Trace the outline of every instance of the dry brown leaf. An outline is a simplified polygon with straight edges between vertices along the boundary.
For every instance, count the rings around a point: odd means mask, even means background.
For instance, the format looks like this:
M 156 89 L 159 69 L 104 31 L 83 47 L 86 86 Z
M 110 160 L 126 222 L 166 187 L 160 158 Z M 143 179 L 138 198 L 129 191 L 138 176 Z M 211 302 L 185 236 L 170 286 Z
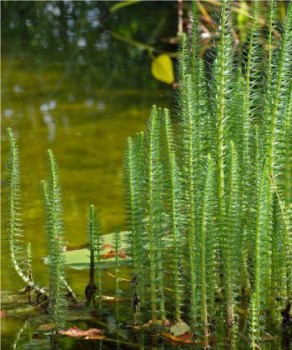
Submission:
M 100 334 L 98 335 L 93 335 L 87 336 L 83 339 L 90 340 L 94 340 L 92 339 L 97 340 L 101 340 L 105 338 L 105 335 Z
M 166 332 L 160 334 L 160 335 L 165 338 L 172 341 L 174 343 L 192 344 L 196 343 L 195 342 L 191 333 L 187 332 L 183 334 L 178 336 L 174 336 L 170 333 L 164 333 Z
M 60 331 L 59 334 L 68 336 L 73 337 L 78 337 L 86 339 L 104 339 L 105 337 L 102 330 L 95 328 L 91 328 L 87 330 L 82 330 L 75 326 L 74 326 L 64 331 Z

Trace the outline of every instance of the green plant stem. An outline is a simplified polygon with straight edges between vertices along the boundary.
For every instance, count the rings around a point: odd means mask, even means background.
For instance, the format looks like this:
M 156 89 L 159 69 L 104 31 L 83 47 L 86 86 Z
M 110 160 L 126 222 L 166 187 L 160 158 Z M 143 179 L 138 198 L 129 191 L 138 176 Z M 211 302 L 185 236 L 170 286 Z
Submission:
M 154 154 L 156 151 L 155 134 L 157 126 L 157 112 L 156 107 L 152 107 L 149 125 L 149 138 L 148 145 L 149 149 L 148 154 L 148 191 L 149 213 L 149 226 L 148 230 L 149 244 L 149 259 L 150 267 L 149 265 L 150 279 L 150 293 L 151 313 L 152 321 L 155 322 L 157 321 L 157 293 L 156 270 L 156 250 L 155 223 L 154 219 L 155 215 L 154 208 L 154 196 L 155 198 L 154 189 L 154 173 L 153 173 L 155 162 L 154 158 Z
M 207 282 L 206 261 L 206 257 L 207 233 L 208 222 L 210 219 L 209 215 L 210 213 L 210 199 L 213 194 L 212 191 L 212 177 L 214 173 L 211 155 L 209 155 L 208 163 L 208 167 L 206 180 L 203 198 L 202 209 L 202 222 L 200 236 L 200 243 L 201 267 L 200 265 L 201 275 L 201 319 L 203 327 L 204 341 L 204 345 L 206 348 L 209 344 L 208 314 L 207 293 Z
M 89 209 L 88 230 L 88 245 L 90 253 L 90 261 L 89 278 L 89 282 L 87 286 L 86 287 L 85 293 L 87 301 L 87 305 L 90 306 L 95 306 L 95 296 L 97 287 L 95 281 L 95 257 L 97 234 L 97 233 L 96 210 L 94 205 L 90 205 Z
M 19 156 L 19 152 L 17 143 L 12 131 L 9 127 L 8 129 L 9 149 L 10 153 L 8 167 L 9 171 L 8 188 L 8 223 L 7 230 L 9 242 L 10 259 L 13 267 L 20 279 L 31 289 L 37 293 L 48 297 L 48 293 L 45 289 L 40 287 L 33 281 L 32 276 L 30 276 L 25 273 L 18 260 L 21 259 L 21 260 L 25 259 L 25 254 L 21 245 L 21 238 L 23 237 L 22 228 L 22 223 L 20 203 L 21 202 L 20 179 Z
M 170 185 L 170 194 L 168 191 L 170 198 L 170 223 L 172 238 L 172 262 L 173 278 L 175 298 L 175 318 L 178 322 L 181 318 L 181 306 L 182 300 L 181 295 L 182 293 L 180 283 L 181 274 L 179 267 L 182 261 L 181 252 L 181 246 L 182 248 L 181 240 L 182 238 L 180 232 L 182 226 L 180 216 L 181 198 L 178 193 L 181 189 L 181 185 L 179 179 L 178 167 L 174 150 L 174 146 L 173 133 L 168 110 L 164 108 L 163 114 L 164 128 L 164 132 L 166 144 L 167 162 L 165 166 L 168 171 L 166 171 L 166 179 L 167 186 Z

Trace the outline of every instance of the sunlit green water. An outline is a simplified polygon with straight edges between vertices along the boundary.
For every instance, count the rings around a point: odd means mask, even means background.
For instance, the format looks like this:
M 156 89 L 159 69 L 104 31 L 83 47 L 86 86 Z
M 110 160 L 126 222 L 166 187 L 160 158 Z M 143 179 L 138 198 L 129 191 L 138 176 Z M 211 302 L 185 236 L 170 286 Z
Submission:
M 147 94 L 147 91 L 101 91 L 97 88 L 90 92 L 90 99 L 84 91 L 84 86 L 79 86 L 76 82 L 76 100 L 68 101 L 66 89 L 50 99 L 51 84 L 58 84 L 58 74 L 54 75 L 52 71 L 48 71 L 48 80 L 52 83 L 46 83 L 46 76 L 44 72 L 44 86 L 40 92 L 38 84 L 37 73 L 24 71 L 21 66 L 5 75 L 6 62 L 4 62 L 3 71 L 4 94 L 2 107 L 4 116 L 2 121 L 3 135 L 3 162 L 5 163 L 7 145 L 5 131 L 6 127 L 12 127 L 16 134 L 19 142 L 21 157 L 24 233 L 27 241 L 31 242 L 35 261 L 39 260 L 45 253 L 45 240 L 43 220 L 42 199 L 40 188 L 40 180 L 47 177 L 46 149 L 52 149 L 59 163 L 63 192 L 64 216 L 66 236 L 69 246 L 77 246 L 86 244 L 86 222 L 88 205 L 92 203 L 98 208 L 104 232 L 111 232 L 117 224 L 123 227 L 124 219 L 123 190 L 123 154 L 127 137 L 143 129 L 149 110 L 149 106 L 159 100 L 156 94 Z M 17 287 L 11 280 L 5 278 L 5 268 L 3 279 L 3 287 Z M 15 86 L 19 87 L 20 92 L 15 92 Z

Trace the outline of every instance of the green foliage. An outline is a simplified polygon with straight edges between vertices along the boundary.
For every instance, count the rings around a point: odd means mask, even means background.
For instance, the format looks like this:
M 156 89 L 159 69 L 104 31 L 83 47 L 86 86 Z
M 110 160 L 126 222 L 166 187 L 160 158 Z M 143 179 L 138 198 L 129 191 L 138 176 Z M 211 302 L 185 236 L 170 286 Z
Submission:
M 132 169 L 131 179 L 127 171 L 127 182 L 132 184 L 131 193 L 142 193 L 147 198 L 129 204 L 129 217 L 133 219 L 139 211 L 139 220 L 148 222 L 144 228 L 149 245 L 149 260 L 141 245 L 139 249 L 142 259 L 136 262 L 136 268 L 148 266 L 152 320 L 156 321 L 159 313 L 157 299 L 168 298 L 166 294 L 157 296 L 161 289 L 160 270 L 162 265 L 172 267 L 168 270 L 173 290 L 173 315 L 178 321 L 182 316 L 182 305 L 187 304 L 188 308 L 184 318 L 190 322 L 198 334 L 203 333 L 205 347 L 209 345 L 210 324 L 215 323 L 218 316 L 216 299 L 223 301 L 226 322 L 227 342 L 236 347 L 237 333 L 240 329 L 238 309 L 248 296 L 251 341 L 254 348 L 261 339 L 263 329 L 275 324 L 279 325 L 280 313 L 291 301 L 291 146 L 292 5 L 288 6 L 287 15 L 283 25 L 276 23 L 276 8 L 271 1 L 268 11 L 267 30 L 268 46 L 261 45 L 262 28 L 259 22 L 259 2 L 254 0 L 251 23 L 246 45 L 239 54 L 235 52 L 229 27 L 232 20 L 229 1 L 222 1 L 220 40 L 216 49 L 216 57 L 212 65 L 211 77 L 206 75 L 204 64 L 198 53 L 197 9 L 194 4 L 194 28 L 191 37 L 182 36 L 179 58 L 178 116 L 179 126 L 172 122 L 168 112 L 153 107 L 148 124 L 144 155 L 145 163 L 138 161 Z M 147 176 L 140 182 L 132 180 L 144 167 Z M 131 158 L 136 159 L 135 149 L 130 146 Z M 274 32 L 280 30 L 280 39 L 276 42 Z M 132 248 L 140 245 L 138 237 Z

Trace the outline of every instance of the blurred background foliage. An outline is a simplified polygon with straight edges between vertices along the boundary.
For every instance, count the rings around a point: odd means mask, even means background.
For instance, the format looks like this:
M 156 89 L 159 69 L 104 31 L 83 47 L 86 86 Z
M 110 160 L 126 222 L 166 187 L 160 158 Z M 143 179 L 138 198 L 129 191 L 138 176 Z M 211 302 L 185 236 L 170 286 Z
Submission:
M 145 1 L 142 5 L 137 2 L 131 6 L 118 8 L 113 7 L 120 2 L 102 1 L 21 1 L 1 1 L 2 11 L 2 33 L 3 55 L 9 54 L 11 60 L 14 52 L 19 56 L 21 50 L 22 60 L 30 59 L 30 54 L 34 55 L 33 60 L 47 60 L 54 61 L 56 65 L 61 65 L 66 61 L 66 75 L 72 75 L 89 90 L 95 85 L 105 88 L 113 86 L 124 88 L 130 87 L 143 88 L 146 82 L 148 89 L 157 88 L 156 81 L 150 82 L 149 78 L 151 74 L 150 65 L 149 46 L 155 48 L 155 54 L 166 51 L 176 52 L 176 46 L 169 43 L 168 39 L 176 35 L 177 10 L 177 2 L 165 2 Z
M 21 48 L 23 60 L 29 59 L 26 54 L 29 45 L 35 57 L 40 60 L 53 60 L 58 64 L 66 61 L 66 73 L 74 75 L 90 89 L 92 85 L 102 83 L 104 88 L 117 84 L 122 87 L 132 86 L 134 81 L 135 86 L 140 88 L 147 79 L 147 88 L 157 87 L 154 81 L 150 84 L 148 80 L 150 73 L 150 61 L 162 53 L 166 53 L 170 57 L 175 57 L 181 32 L 189 30 L 191 25 L 191 1 L 149 1 L 145 0 L 119 1 L 86 1 L 2 1 L 1 19 L 2 23 L 3 52 L 4 56 L 9 53 L 10 57 Z M 202 41 L 202 52 L 212 45 L 212 40 L 218 33 L 218 21 L 216 20 L 219 9 L 220 1 L 207 0 L 198 2 L 200 10 Z M 247 1 L 233 1 L 232 8 L 236 15 L 236 20 L 233 24 L 234 41 L 241 45 L 245 43 L 250 14 L 251 3 Z M 165 80 L 162 74 L 167 74 L 174 68 L 169 66 L 169 62 L 163 61 L 155 68 L 163 70 L 154 77 L 161 81 L 172 83 L 171 78 Z M 279 16 L 283 18 L 288 1 L 278 1 Z M 267 7 L 268 1 L 261 1 L 262 11 Z M 102 71 L 98 68 L 102 64 Z

